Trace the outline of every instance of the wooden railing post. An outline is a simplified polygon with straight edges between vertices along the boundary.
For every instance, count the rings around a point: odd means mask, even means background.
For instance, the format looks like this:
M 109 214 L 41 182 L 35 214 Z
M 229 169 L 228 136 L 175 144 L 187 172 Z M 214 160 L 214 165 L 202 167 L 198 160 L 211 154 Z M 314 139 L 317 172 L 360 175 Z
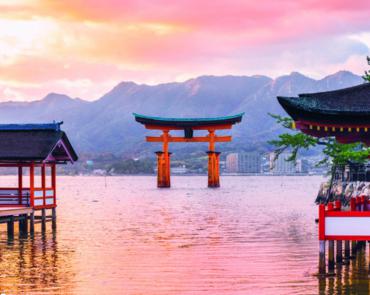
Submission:
M 23 192 L 23 175 L 22 166 L 18 166 L 18 194 L 19 202 L 18 202 L 20 206 L 22 204 Z
M 30 166 L 30 205 L 33 209 L 34 207 L 34 163 L 32 162 Z
M 43 206 L 46 206 L 46 174 L 45 163 L 43 163 L 41 167 L 41 182 L 42 186 L 43 202 Z
M 51 166 L 51 178 L 53 194 L 54 202 L 54 206 L 58 205 L 57 204 L 56 199 L 56 165 L 54 162 Z

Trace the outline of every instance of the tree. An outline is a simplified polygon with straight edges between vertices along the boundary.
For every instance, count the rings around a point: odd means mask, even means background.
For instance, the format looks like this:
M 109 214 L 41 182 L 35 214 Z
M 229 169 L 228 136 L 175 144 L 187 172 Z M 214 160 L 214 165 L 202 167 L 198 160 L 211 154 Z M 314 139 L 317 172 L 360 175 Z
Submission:
M 365 69 L 365 76 L 364 74 L 363 78 L 366 82 L 370 82 L 370 70 L 366 71 Z M 369 66 L 370 64 L 370 58 L 368 55 L 367 60 Z
M 294 128 L 294 122 L 291 118 L 270 114 L 275 119 L 277 123 L 290 130 L 290 132 L 279 135 L 279 138 L 268 142 L 276 147 L 276 153 L 275 160 L 284 150 L 289 150 L 291 154 L 287 161 L 296 161 L 297 155 L 300 150 L 308 150 L 319 146 L 323 146 L 323 159 L 318 164 L 331 166 L 332 168 L 341 165 L 345 165 L 354 163 L 358 164 L 362 164 L 369 160 L 368 159 L 370 154 L 370 148 L 361 143 L 342 144 L 336 141 L 335 137 L 330 137 L 322 139 L 319 139 L 315 137 L 298 132 Z M 370 71 L 365 71 L 365 75 L 363 77 L 365 81 L 370 82 Z M 370 65 L 370 57 L 367 57 L 368 64 Z
M 317 165 L 340 166 L 354 163 L 358 164 L 362 164 L 366 162 L 370 154 L 370 148 L 366 147 L 363 143 L 358 143 L 344 144 L 338 143 L 334 137 L 330 137 L 321 139 L 299 132 L 294 129 L 294 122 L 291 118 L 270 114 L 277 122 L 277 123 L 290 130 L 289 133 L 280 134 L 278 139 L 269 141 L 269 143 L 275 146 L 276 158 L 284 151 L 290 151 L 290 155 L 287 161 L 296 161 L 297 155 L 301 150 L 309 150 L 321 146 L 323 147 L 323 158 Z

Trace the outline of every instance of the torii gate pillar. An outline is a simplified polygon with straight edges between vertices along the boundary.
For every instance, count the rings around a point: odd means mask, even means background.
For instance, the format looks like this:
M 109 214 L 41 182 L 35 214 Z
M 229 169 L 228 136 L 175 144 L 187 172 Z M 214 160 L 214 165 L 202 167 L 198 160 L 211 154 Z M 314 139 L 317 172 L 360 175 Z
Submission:
M 215 131 L 214 129 L 208 129 L 209 135 L 208 134 L 209 139 L 209 151 L 207 152 L 208 156 L 208 187 L 213 188 L 221 187 L 220 186 L 219 160 L 220 152 L 215 152 Z
M 219 160 L 220 152 L 210 151 L 207 152 L 208 156 L 208 187 L 213 188 L 221 187 L 220 186 L 220 181 L 219 164 Z
M 170 187 L 171 186 L 170 177 L 170 157 L 171 153 L 166 153 L 161 151 L 157 151 L 159 152 L 156 152 L 157 158 L 157 170 L 158 168 L 157 175 L 157 187 L 162 188 Z

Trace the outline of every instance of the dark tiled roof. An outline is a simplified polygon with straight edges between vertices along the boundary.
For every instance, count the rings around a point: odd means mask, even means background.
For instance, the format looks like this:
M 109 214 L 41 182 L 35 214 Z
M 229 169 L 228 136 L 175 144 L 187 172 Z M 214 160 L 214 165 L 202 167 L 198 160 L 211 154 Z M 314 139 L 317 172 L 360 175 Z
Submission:
M 78 157 L 64 132 L 60 130 L 60 124 L 30 124 L 20 125 L 11 124 L 7 125 L 0 125 L 0 161 L 15 161 L 19 162 L 24 161 L 41 161 L 45 160 L 50 156 L 54 157 L 56 162 L 75 161 L 79 158 Z
M 301 94 L 297 97 L 278 97 L 279 102 L 291 117 L 296 120 L 311 120 L 330 123 L 341 123 L 349 121 L 353 123 L 370 123 L 370 83 L 366 83 L 357 86 L 333 91 L 305 94 Z
M 238 115 L 220 117 L 206 118 L 173 118 L 157 117 L 142 115 L 134 113 L 135 119 L 138 122 L 144 124 L 150 124 L 162 126 L 174 126 L 182 128 L 189 128 L 199 126 L 205 126 L 223 124 L 235 124 L 241 122 L 244 113 L 236 114 Z

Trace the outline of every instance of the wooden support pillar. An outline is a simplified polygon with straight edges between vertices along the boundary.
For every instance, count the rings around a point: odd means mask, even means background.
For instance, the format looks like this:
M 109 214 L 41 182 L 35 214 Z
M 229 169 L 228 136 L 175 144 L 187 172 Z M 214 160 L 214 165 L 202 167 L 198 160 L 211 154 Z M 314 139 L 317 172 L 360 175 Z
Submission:
M 337 240 L 336 243 L 336 262 L 340 264 L 341 263 L 343 262 L 342 246 L 343 244 L 341 240 Z
M 220 152 L 216 152 L 215 155 L 216 159 L 215 160 L 215 166 L 216 164 L 215 171 L 215 182 L 218 188 L 219 186 L 220 188 L 220 161 L 219 157 L 220 159 L 220 154 L 221 154 Z
M 19 222 L 18 220 L 19 226 L 19 235 L 22 237 L 26 237 L 28 233 L 28 215 L 26 214 L 24 214 L 19 216 Z
M 7 223 L 7 233 L 8 239 L 13 239 L 14 237 L 14 216 L 9 216 L 9 221 Z
M 213 151 L 209 151 L 207 152 L 208 156 L 208 187 L 215 188 L 216 188 L 220 186 L 219 172 L 219 157 L 220 153 L 218 152 Z
M 18 169 L 18 204 L 20 205 L 22 204 L 23 190 L 23 175 L 22 166 L 19 166 Z
M 51 179 L 53 192 L 54 204 L 56 207 L 56 165 L 54 162 L 51 167 Z
M 43 163 L 41 167 L 41 183 L 42 187 L 43 201 L 43 206 L 46 206 L 46 170 L 45 163 Z
M 322 275 L 326 274 L 326 247 L 325 240 L 320 240 L 319 243 L 319 274 Z
M 335 263 L 334 258 L 334 242 L 333 240 L 329 240 L 328 244 L 328 272 L 329 274 L 333 274 L 334 272 Z
M 170 162 L 170 153 L 165 154 L 164 152 L 158 151 L 160 152 L 156 152 L 157 156 L 157 186 L 160 188 L 165 188 L 170 187 L 170 166 L 169 168 Z
M 41 209 L 42 215 L 41 221 L 42 227 L 42 232 L 45 232 L 46 230 L 46 209 Z
M 344 243 L 344 257 L 346 260 L 350 259 L 350 241 L 347 241 L 347 239 Z
M 368 255 L 368 272 L 370 275 L 370 241 L 368 241 L 368 246 L 369 250 Z M 366 247 L 365 249 L 365 258 L 366 256 Z
M 30 166 L 30 204 L 31 208 L 34 208 L 34 163 L 32 162 Z
M 208 134 L 209 139 L 209 151 L 207 152 L 208 156 L 208 187 L 212 188 L 216 188 L 220 186 L 219 175 L 219 157 L 220 153 L 215 151 L 215 137 L 216 137 L 214 129 L 208 129 L 209 135 Z
M 33 211 L 30 215 L 29 220 L 30 218 L 30 234 L 34 234 L 34 213 Z
M 52 208 L 52 229 L 55 230 L 56 230 L 56 217 L 57 219 L 56 212 L 56 208 L 54 208 L 56 207 Z

